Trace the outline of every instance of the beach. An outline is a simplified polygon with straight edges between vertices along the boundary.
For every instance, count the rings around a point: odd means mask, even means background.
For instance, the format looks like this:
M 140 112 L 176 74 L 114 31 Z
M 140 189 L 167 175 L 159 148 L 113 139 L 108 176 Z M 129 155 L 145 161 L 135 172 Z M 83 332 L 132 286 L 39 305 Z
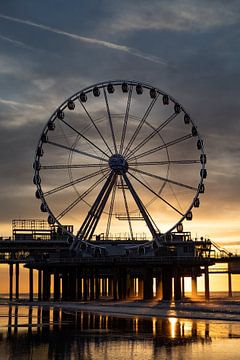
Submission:
M 12 304 L 20 306 L 32 306 L 57 309 L 61 309 L 71 311 L 84 311 L 96 314 L 105 314 L 124 317 L 134 316 L 143 317 L 164 317 L 194 319 L 204 319 L 230 321 L 240 321 L 240 298 L 236 298 L 234 299 L 215 299 L 208 301 L 197 300 L 195 301 L 189 300 L 176 302 L 170 301 L 159 301 L 155 300 L 147 301 L 140 300 L 126 301 L 111 301 L 107 300 L 86 302 L 67 302 L 61 301 L 57 302 L 51 301 L 46 302 L 42 301 L 35 301 L 31 302 L 23 299 L 21 300 L 12 302 Z M 6 305 L 6 302 L 2 302 L 2 305 Z
M 200 301 L 171 302 L 145 301 L 132 301 L 118 302 L 102 300 L 97 302 L 51 302 L 28 301 L 23 299 L 16 302 L 1 301 L 0 310 L 0 359 L 6 360 L 21 359 L 37 360 L 41 359 L 56 360 L 82 359 L 115 360 L 156 359 L 187 360 L 199 360 L 207 356 L 209 360 L 234 360 L 239 357 L 240 335 L 240 299 L 212 300 L 208 302 Z

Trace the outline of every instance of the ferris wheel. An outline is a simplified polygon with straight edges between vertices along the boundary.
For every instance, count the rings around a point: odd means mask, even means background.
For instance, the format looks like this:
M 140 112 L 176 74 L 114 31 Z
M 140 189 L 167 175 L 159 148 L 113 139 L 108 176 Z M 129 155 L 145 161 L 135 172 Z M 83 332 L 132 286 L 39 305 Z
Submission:
M 204 180 L 207 175 L 204 145 L 197 128 L 190 115 L 179 102 L 163 91 L 153 86 L 136 81 L 117 80 L 98 83 L 79 91 L 58 106 L 44 127 L 36 151 L 34 162 L 34 176 L 33 181 L 37 188 L 36 196 L 41 202 L 41 211 L 48 213 L 48 221 L 50 225 L 57 224 L 66 231 L 65 223 L 73 223 L 76 229 L 75 236 L 84 240 L 92 240 L 96 234 L 101 234 L 106 239 L 111 239 L 118 233 L 124 234 L 130 239 L 136 239 L 138 233 L 146 233 L 149 239 L 154 239 L 177 228 L 181 228 L 183 220 L 192 220 L 192 209 L 200 206 L 199 195 L 205 192 Z

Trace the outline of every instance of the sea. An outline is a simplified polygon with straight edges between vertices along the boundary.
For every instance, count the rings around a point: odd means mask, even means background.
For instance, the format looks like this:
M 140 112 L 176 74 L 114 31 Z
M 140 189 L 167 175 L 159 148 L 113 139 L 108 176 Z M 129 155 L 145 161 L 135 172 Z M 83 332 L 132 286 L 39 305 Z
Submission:
M 134 359 L 141 360 L 155 359 L 184 360 L 235 360 L 240 359 L 240 321 L 230 321 L 202 320 L 167 317 L 166 318 L 156 317 L 145 318 L 140 316 L 116 316 L 95 314 L 83 311 L 71 311 L 60 308 L 56 309 L 42 306 L 32 306 L 12 305 L 1 303 L 0 308 L 0 359 L 7 360 L 45 360 L 76 360 L 91 360 L 95 359 L 102 360 L 130 360 Z

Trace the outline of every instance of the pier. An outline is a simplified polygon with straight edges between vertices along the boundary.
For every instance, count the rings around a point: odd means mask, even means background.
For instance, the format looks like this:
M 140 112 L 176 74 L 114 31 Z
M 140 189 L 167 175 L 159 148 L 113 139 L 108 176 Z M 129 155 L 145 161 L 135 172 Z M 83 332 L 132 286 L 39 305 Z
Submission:
M 203 274 L 205 282 L 205 299 L 210 300 L 209 274 L 214 274 L 224 273 L 228 274 L 228 296 L 232 297 L 232 286 L 231 275 L 240 273 L 240 257 L 228 253 L 218 247 L 208 239 L 192 240 L 190 232 L 173 233 L 162 241 L 161 246 L 157 246 L 154 241 L 138 240 L 108 240 L 100 239 L 78 243 L 65 238 L 59 232 L 56 237 L 56 230 L 45 224 L 45 228 L 37 229 L 37 221 L 29 228 L 29 222 L 24 222 L 19 230 L 14 229 L 13 238 L 0 240 L 0 263 L 9 265 L 9 300 L 19 300 L 19 265 L 23 264 L 29 271 L 29 290 L 28 299 L 32 301 L 34 297 L 34 278 L 37 279 L 38 300 L 49 301 L 53 292 L 53 301 L 93 301 L 102 298 L 112 300 L 143 299 L 172 300 L 183 300 L 185 295 L 184 282 L 184 277 L 190 277 L 192 282 L 192 297 L 197 298 L 197 278 Z M 226 264 L 225 268 L 211 267 L 216 264 Z M 33 272 L 37 272 L 37 276 L 33 277 Z M 77 244 L 78 251 L 74 250 Z M 23 227 L 28 227 L 25 232 Z M 42 233 L 45 237 L 41 240 Z

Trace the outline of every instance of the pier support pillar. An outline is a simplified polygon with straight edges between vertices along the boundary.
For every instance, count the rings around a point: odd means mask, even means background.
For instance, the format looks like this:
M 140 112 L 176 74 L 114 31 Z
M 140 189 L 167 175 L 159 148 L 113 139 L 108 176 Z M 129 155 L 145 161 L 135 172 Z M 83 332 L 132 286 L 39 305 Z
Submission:
M 175 274 L 174 279 L 174 300 L 181 300 L 181 278 L 179 274 Z
M 83 280 L 83 299 L 86 301 L 88 299 L 89 291 L 89 285 L 88 280 L 89 279 L 85 278 Z
M 39 269 L 38 272 L 38 300 L 41 301 L 42 299 L 42 270 Z
M 111 278 L 108 278 L 108 295 L 111 299 L 113 296 L 113 283 Z
M 169 269 L 163 269 L 162 276 L 162 282 L 163 294 L 162 299 L 165 300 L 171 300 L 172 298 L 172 277 L 171 270 Z
M 116 276 L 114 276 L 113 281 L 113 285 L 112 283 L 113 287 L 113 300 L 115 300 L 115 302 L 118 298 L 118 281 Z
M 209 280 L 209 275 L 208 266 L 205 266 L 205 299 L 208 300 L 210 299 L 210 295 Z
M 50 273 L 46 270 L 44 268 L 43 273 L 43 300 L 49 300 L 50 298 Z
M 95 296 L 95 286 L 94 281 L 95 283 L 94 279 L 95 281 L 93 274 L 90 279 L 90 300 L 94 300 Z
M 122 278 L 119 278 L 118 281 L 118 296 L 119 300 L 123 300 L 123 290 L 122 286 L 123 288 L 123 283 Z
M 76 299 L 76 269 L 71 269 L 73 270 L 69 271 L 69 280 L 68 278 L 69 284 L 69 295 L 68 299 L 72 301 L 75 301 Z
M 80 273 L 78 271 L 77 278 L 77 298 L 78 300 L 82 300 L 83 297 L 82 294 L 83 296 L 82 291 L 82 278 Z
M 106 288 L 106 278 L 102 278 L 102 296 L 104 296 L 105 297 L 107 293 Z
M 144 296 L 144 300 L 154 299 L 153 298 L 153 281 L 152 270 L 150 269 L 146 269 L 144 275 L 144 290 L 143 288 Z
M 144 285 L 143 287 L 144 282 L 143 279 L 139 278 L 138 279 L 138 297 L 141 299 L 143 299 L 143 291 Z
M 100 296 L 100 280 L 97 276 L 95 279 L 95 292 L 96 292 L 95 296 L 96 300 L 99 300 Z
M 33 301 L 33 270 L 31 267 L 29 270 L 29 300 L 32 301 Z
M 56 269 L 54 272 L 54 301 L 58 301 L 60 298 L 60 278 L 59 273 Z
M 129 298 L 135 297 L 136 293 L 135 295 L 135 281 L 134 281 L 135 279 L 129 276 L 127 278 L 127 297 L 131 297 Z
M 182 298 L 186 297 L 185 296 L 185 284 L 184 275 L 181 279 L 182 287 Z
M 13 265 L 11 262 L 9 265 L 9 300 L 11 301 L 13 297 Z
M 195 298 L 197 297 L 197 278 L 196 276 L 192 276 L 191 280 L 192 288 L 192 297 Z
M 15 297 L 17 301 L 19 298 L 19 263 L 16 263 L 15 268 Z
M 123 300 L 126 300 L 127 296 L 127 274 L 125 273 L 124 272 L 122 280 L 123 286 L 122 284 L 123 294 Z
M 160 300 L 162 297 L 162 276 L 160 275 L 159 274 L 156 278 L 156 299 Z
M 122 269 L 118 277 L 118 296 L 119 300 L 125 300 L 127 297 L 127 275 L 125 271 L 123 270 Z
M 69 294 L 69 282 L 68 271 L 67 273 L 65 269 L 63 269 L 62 276 L 62 300 L 68 300 Z
M 228 296 L 231 297 L 232 297 L 232 282 L 231 273 L 232 272 L 228 271 Z

